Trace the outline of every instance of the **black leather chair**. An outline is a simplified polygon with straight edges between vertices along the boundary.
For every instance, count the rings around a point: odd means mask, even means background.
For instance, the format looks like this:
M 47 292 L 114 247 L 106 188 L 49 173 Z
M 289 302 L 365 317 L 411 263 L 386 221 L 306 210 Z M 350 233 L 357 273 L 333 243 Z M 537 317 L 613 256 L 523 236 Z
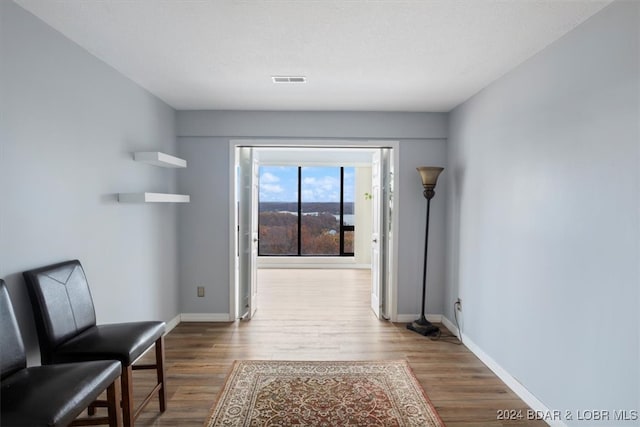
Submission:
M 160 411 L 164 412 L 166 408 L 166 397 L 163 336 L 165 329 L 165 322 L 151 321 L 96 325 L 95 311 L 89 287 L 83 268 L 78 260 L 72 260 L 28 271 L 23 273 L 34 310 L 42 361 L 43 364 L 112 359 L 119 360 L 122 365 L 122 406 L 123 422 L 126 427 L 133 426 L 136 418 L 157 392 Z M 157 384 L 136 409 L 133 400 L 133 369 L 155 369 L 157 377 Z M 155 342 L 155 364 L 133 365 Z
M 0 279 L 0 342 L 1 354 L 0 361 L 1 369 L 0 392 L 0 426 L 66 426 L 72 423 L 76 425 L 94 425 L 98 423 L 108 424 L 113 427 L 121 425 L 120 400 L 120 384 L 121 364 L 117 361 L 99 361 L 41 366 L 27 368 L 25 349 L 5 282 Z M 108 418 L 89 418 L 74 420 L 93 402 L 102 394 L 107 389 L 107 399 Z

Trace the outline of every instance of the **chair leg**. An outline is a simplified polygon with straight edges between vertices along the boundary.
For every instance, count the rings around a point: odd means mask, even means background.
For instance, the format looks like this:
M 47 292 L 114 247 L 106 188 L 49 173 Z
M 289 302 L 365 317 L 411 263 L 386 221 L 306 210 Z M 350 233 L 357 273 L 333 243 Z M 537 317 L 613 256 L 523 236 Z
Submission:
M 134 427 L 134 413 L 133 390 L 133 370 L 131 365 L 130 365 L 123 368 L 121 377 L 122 393 L 122 407 L 123 423 L 124 427 Z
M 159 404 L 160 412 L 165 412 L 166 408 L 166 391 L 165 372 L 165 368 L 164 364 L 165 360 L 164 353 L 164 337 L 162 336 L 155 342 L 156 362 L 157 381 L 160 385 L 160 389 L 158 390 Z
M 94 404 L 93 403 L 88 407 L 87 411 L 89 416 L 91 416 L 95 415 L 96 411 L 96 408 Z
M 108 413 L 109 427 L 122 427 L 122 416 L 120 408 L 121 394 L 121 385 L 120 380 L 116 379 L 107 389 L 107 409 Z M 94 410 L 95 413 L 95 407 Z

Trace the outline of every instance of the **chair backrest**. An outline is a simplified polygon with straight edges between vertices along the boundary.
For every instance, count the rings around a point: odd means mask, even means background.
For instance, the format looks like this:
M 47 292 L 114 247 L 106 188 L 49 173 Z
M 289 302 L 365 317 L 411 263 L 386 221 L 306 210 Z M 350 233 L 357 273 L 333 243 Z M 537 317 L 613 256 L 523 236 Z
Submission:
M 87 280 L 83 268 L 78 260 L 72 260 L 24 272 L 24 276 L 33 308 L 40 346 L 42 363 L 51 363 L 51 353 L 56 347 L 96 324 L 95 310 Z
M 22 338 L 5 282 L 0 279 L 0 346 L 3 355 L 0 357 L 1 375 L 2 379 L 26 367 L 26 354 Z

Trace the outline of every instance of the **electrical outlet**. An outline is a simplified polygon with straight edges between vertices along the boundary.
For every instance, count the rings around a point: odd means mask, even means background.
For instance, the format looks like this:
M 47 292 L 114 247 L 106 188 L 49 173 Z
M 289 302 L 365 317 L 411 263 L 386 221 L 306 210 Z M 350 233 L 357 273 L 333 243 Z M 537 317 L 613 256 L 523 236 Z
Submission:
M 205 295 L 205 288 L 201 286 L 198 286 L 197 289 L 197 296 L 200 297 L 204 297 Z
M 455 303 L 456 308 L 458 311 L 462 311 L 462 302 L 461 298 L 457 298 L 456 302 Z

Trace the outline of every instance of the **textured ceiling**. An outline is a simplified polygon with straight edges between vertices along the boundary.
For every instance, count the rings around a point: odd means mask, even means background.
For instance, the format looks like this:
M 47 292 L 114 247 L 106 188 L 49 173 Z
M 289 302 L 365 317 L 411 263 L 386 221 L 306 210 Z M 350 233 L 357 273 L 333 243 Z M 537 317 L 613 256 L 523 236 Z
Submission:
M 569 31 L 608 4 L 609 0 L 268 0 L 15 0 L 19 4 L 111 66 L 177 109 L 384 111 L 448 111 Z M 273 84 L 271 75 L 304 75 L 309 81 L 303 84 Z

